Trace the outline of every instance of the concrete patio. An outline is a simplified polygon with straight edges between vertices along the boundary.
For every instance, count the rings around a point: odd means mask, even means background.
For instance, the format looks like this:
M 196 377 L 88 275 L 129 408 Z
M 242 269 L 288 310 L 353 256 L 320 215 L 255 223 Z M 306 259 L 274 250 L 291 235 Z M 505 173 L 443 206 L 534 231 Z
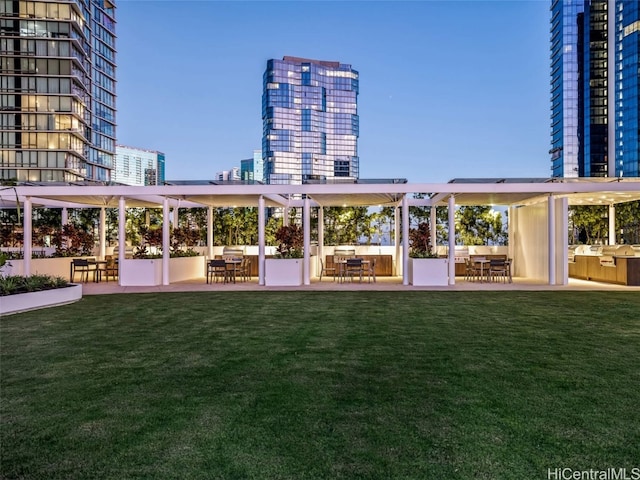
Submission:
M 427 287 L 407 285 L 402 285 L 402 277 L 379 277 L 375 283 L 361 282 L 351 282 L 339 283 L 326 278 L 320 283 L 317 278 L 313 278 L 310 285 L 294 287 L 269 287 L 259 285 L 257 279 L 244 282 L 230 283 L 217 283 L 207 284 L 204 277 L 187 281 L 157 286 L 119 286 L 117 282 L 83 283 L 83 295 L 92 295 L 122 293 L 207 291 L 267 291 L 271 290 L 330 291 L 358 290 L 367 291 L 488 291 L 530 290 L 565 291 L 575 290 L 590 291 L 615 291 L 640 292 L 640 287 L 635 287 L 581 280 L 570 278 L 567 285 L 552 285 L 542 282 L 536 282 L 529 279 L 513 278 L 513 283 L 465 281 L 463 277 L 457 277 L 455 285 L 436 287 Z

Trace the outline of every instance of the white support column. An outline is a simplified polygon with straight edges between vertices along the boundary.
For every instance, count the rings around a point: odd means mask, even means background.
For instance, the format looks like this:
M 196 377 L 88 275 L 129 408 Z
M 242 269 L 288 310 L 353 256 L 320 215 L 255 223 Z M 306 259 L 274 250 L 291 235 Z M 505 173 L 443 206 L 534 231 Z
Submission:
M 551 285 L 555 285 L 556 279 L 556 230 L 555 225 L 556 221 L 555 210 L 555 199 L 554 195 L 549 195 L 548 200 L 548 283 Z
M 284 226 L 288 226 L 289 224 L 289 207 L 283 207 L 283 224 Z
M 303 285 L 310 285 L 310 232 L 311 232 L 310 225 L 310 201 L 308 196 L 305 196 L 303 210 L 303 259 Z
M 436 207 L 431 205 L 430 210 L 430 240 L 433 252 L 437 254 L 437 237 L 436 235 L 437 231 L 436 222 L 437 224 L 436 211 Z
M 171 216 L 170 223 L 173 228 L 178 228 L 178 206 L 175 206 L 171 211 Z
M 324 211 L 322 206 L 318 206 L 318 222 L 317 226 L 318 230 L 318 254 L 320 260 L 321 258 L 323 262 L 325 261 L 324 254 Z M 318 261 L 317 268 L 321 268 Z
M 258 281 L 259 285 L 264 286 L 265 284 L 265 200 L 263 196 L 260 196 L 258 202 L 258 253 L 259 251 L 258 260 Z
M 119 201 L 118 220 L 118 271 L 118 281 L 120 285 L 122 277 L 123 265 L 125 260 L 126 250 L 126 232 L 125 228 L 126 222 L 126 206 L 124 197 L 120 197 Z
M 62 209 L 61 216 L 61 222 L 62 226 L 68 224 L 68 211 L 67 207 L 63 207 Z
M 402 285 L 409 285 L 409 267 L 408 269 L 409 261 L 409 208 L 407 195 L 405 193 L 402 198 L 402 278 L 403 276 Z
M 32 209 L 32 202 L 31 197 L 26 197 L 23 206 L 23 248 L 24 276 L 28 276 L 31 275 L 32 242 L 32 218 L 33 214 Z
M 448 265 L 449 279 L 449 285 L 455 285 L 455 238 L 456 234 L 455 221 L 455 197 L 452 193 L 448 200 L 448 246 L 449 256 L 448 254 L 449 261 Z
M 169 276 L 170 242 L 170 217 L 169 200 L 166 196 L 163 201 L 163 214 L 162 237 L 162 249 L 163 253 L 162 258 L 162 285 L 169 285 Z M 174 213 L 177 211 L 174 208 Z
M 100 211 L 99 222 L 99 239 L 100 257 L 101 261 L 105 259 L 106 249 L 106 211 L 105 207 L 101 207 Z
M 608 209 L 609 231 L 609 245 L 616 245 L 615 217 L 615 205 L 611 204 Z
M 395 256 L 394 268 L 395 270 L 394 275 L 402 275 L 401 245 L 400 244 L 400 208 L 395 206 L 394 213 L 394 234 Z
M 561 272 L 560 274 L 561 278 L 556 278 L 556 284 L 564 285 L 568 284 L 568 235 L 568 197 L 562 197 L 555 201 L 560 209 L 560 218 L 558 219 L 559 241 L 560 252 L 557 252 L 557 257 L 561 267 Z
M 208 259 L 213 259 L 214 256 L 213 251 L 213 244 L 214 240 L 213 229 L 213 217 L 214 213 L 213 206 L 209 206 L 207 212 L 207 239 L 208 255 Z

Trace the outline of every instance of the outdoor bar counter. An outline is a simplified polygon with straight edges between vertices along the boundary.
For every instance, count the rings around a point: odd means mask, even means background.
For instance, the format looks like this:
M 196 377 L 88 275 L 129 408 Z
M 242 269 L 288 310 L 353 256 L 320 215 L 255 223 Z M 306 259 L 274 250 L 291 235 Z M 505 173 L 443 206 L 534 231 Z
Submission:
M 599 246 L 582 246 L 571 247 L 569 255 L 569 277 L 588 280 L 632 286 L 640 286 L 640 247 L 627 245 Z

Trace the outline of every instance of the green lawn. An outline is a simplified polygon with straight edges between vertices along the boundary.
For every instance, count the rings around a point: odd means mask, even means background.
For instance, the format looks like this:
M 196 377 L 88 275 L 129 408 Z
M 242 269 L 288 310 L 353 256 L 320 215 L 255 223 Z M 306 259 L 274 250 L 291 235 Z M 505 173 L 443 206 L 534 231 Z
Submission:
M 0 318 L 0 478 L 7 479 L 461 479 L 547 479 L 548 468 L 596 469 L 637 467 L 640 456 L 640 294 L 610 292 L 267 292 L 186 293 L 89 296 L 72 305 Z

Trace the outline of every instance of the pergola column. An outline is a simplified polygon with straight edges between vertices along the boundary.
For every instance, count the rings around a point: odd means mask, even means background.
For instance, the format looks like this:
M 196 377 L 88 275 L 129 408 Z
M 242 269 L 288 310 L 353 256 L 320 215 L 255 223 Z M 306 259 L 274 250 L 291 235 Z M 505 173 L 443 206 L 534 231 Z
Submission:
M 162 248 L 163 252 L 162 259 L 162 285 L 169 285 L 169 270 L 170 248 L 170 215 L 169 200 L 166 196 L 163 201 L 163 214 L 162 237 Z M 175 216 L 178 208 L 174 208 L 173 212 Z
M 394 275 L 402 275 L 402 267 L 400 237 L 400 210 L 397 205 L 394 210 L 394 235 L 395 255 L 395 259 L 394 266 L 395 270 Z
M 23 216 L 23 249 L 24 271 L 24 275 L 27 276 L 31 275 L 32 242 L 32 202 L 31 197 L 25 197 L 23 208 L 24 209 Z
M 265 284 L 265 201 L 264 196 L 261 195 L 258 200 L 258 253 L 259 251 L 258 259 L 258 281 L 259 285 L 264 286 Z
M 436 253 L 437 247 L 436 242 L 437 244 L 437 235 L 436 237 L 437 230 L 436 225 L 437 221 L 436 212 L 436 207 L 431 205 L 430 210 L 430 240 L 433 252 Z
M 616 245 L 615 219 L 615 204 L 610 204 L 608 209 L 609 231 L 609 245 Z
M 322 206 L 319 206 L 318 209 L 318 254 L 320 259 L 324 262 L 324 211 Z
M 61 222 L 62 226 L 68 224 L 68 209 L 67 207 L 63 207 L 62 209 L 61 216 Z
M 101 207 L 100 211 L 99 222 L 99 239 L 100 259 L 104 260 L 106 252 L 106 211 L 105 207 Z
M 409 264 L 409 208 L 407 195 L 405 193 L 402 197 L 402 278 L 403 276 L 402 285 L 409 285 L 409 280 L 408 278 L 409 270 L 408 266 Z
M 555 240 L 556 232 L 555 225 L 556 221 L 555 216 L 555 199 L 554 195 L 549 195 L 548 198 L 548 282 L 550 285 L 554 285 L 556 280 L 555 269 L 556 255 Z
M 125 260 L 126 250 L 126 205 L 124 196 L 119 198 L 118 217 L 118 259 L 119 257 L 118 266 L 118 281 L 120 285 L 121 283 L 123 267 L 123 264 Z
M 307 195 L 304 199 L 303 212 L 303 281 L 304 285 L 310 285 L 310 214 L 310 201 Z
M 171 211 L 171 215 L 170 224 L 174 227 L 172 228 L 177 228 L 178 226 L 178 206 L 175 206 Z
M 448 233 L 449 231 L 448 240 L 448 260 L 449 258 L 448 268 L 449 284 L 454 286 L 455 282 L 455 236 L 456 232 L 455 225 L 455 197 L 452 193 L 448 200 Z
M 214 256 L 213 251 L 213 243 L 214 239 L 213 230 L 213 214 L 214 216 L 213 206 L 209 206 L 207 212 L 207 236 L 208 258 L 212 260 Z

